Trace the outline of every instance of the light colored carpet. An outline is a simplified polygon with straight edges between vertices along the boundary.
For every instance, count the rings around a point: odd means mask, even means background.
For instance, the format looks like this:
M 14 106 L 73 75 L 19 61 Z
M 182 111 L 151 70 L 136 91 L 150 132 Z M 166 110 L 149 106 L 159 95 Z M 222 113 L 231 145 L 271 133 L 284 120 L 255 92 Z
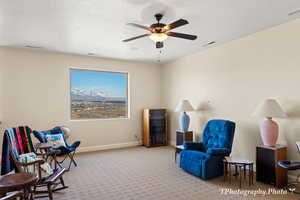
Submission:
M 177 200 L 182 199 L 186 200 L 239 199 L 254 199 L 253 194 L 246 197 L 239 195 L 227 195 L 221 194 L 221 188 L 227 188 L 238 189 L 237 181 L 231 185 L 224 183 L 222 177 L 208 181 L 205 181 L 181 170 L 174 161 L 174 149 L 171 147 L 159 147 L 153 148 L 136 147 L 130 148 L 79 154 L 77 156 L 78 167 L 74 168 L 65 174 L 65 181 L 69 188 L 61 192 L 56 192 L 53 199 L 64 200 L 85 200 L 90 199 L 113 200 Z M 277 195 L 257 196 L 258 199 L 297 199 L 297 196 L 290 194 L 286 195 Z M 273 187 L 254 182 L 255 185 L 251 187 L 243 186 L 242 189 L 257 189 L 266 190 Z

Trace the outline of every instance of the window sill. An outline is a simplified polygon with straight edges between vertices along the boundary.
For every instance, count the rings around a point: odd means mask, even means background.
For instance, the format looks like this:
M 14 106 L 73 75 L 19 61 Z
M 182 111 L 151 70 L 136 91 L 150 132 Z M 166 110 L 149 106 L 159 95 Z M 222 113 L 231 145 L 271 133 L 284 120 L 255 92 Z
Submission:
M 116 120 L 130 120 L 130 117 L 126 117 L 128 118 L 106 118 L 100 119 L 102 118 L 92 119 L 87 119 L 89 118 L 85 119 L 70 119 L 68 120 L 72 122 L 76 122 L 91 121 L 101 121 Z

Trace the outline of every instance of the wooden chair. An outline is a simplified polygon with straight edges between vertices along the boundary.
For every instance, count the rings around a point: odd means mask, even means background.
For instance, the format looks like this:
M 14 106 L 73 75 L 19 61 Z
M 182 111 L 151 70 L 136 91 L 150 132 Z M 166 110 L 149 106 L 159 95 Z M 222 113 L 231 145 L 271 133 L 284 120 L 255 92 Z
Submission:
M 40 156 L 40 158 L 34 161 L 25 163 L 19 161 L 14 151 L 19 148 L 13 146 L 17 143 L 12 144 L 12 142 L 9 142 L 10 154 L 10 156 L 14 164 L 16 173 L 21 172 L 27 172 L 28 166 L 32 166 L 37 167 L 38 174 L 37 175 L 39 179 L 34 187 L 34 190 L 33 190 L 35 194 L 47 194 L 45 195 L 40 195 L 36 197 L 46 197 L 48 196 L 50 200 L 54 199 L 53 198 L 53 192 L 67 188 L 68 188 L 65 184 L 63 178 L 63 174 L 64 174 L 66 170 L 58 165 L 57 166 L 56 154 L 60 152 L 56 151 L 51 151 L 43 153 L 37 153 L 32 144 L 31 140 L 27 139 L 28 140 L 22 140 L 23 144 L 23 145 L 30 146 L 30 147 L 36 155 Z M 50 165 L 54 166 L 53 171 L 53 173 L 47 177 L 42 177 L 42 170 L 41 165 L 46 162 L 50 154 L 53 159 L 51 164 L 50 162 Z M 8 139 L 10 137 L 8 132 L 7 131 L 3 134 L 7 134 Z M 26 135 L 29 139 L 30 135 L 30 134 Z M 14 130 L 18 129 L 21 130 L 19 126 L 18 128 L 12 130 Z M 44 188 L 46 189 L 39 190 L 39 188 Z M 28 142 L 24 144 L 24 141 Z M 28 129 L 26 130 L 30 130 L 32 129 Z M 27 152 L 25 153 L 29 153 L 31 152 Z M 61 187 L 57 186 L 61 185 Z

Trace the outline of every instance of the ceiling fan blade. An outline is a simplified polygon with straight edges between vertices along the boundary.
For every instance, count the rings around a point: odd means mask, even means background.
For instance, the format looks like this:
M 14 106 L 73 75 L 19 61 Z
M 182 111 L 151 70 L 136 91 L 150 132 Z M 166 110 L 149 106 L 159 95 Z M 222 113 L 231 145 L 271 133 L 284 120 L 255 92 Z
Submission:
M 127 25 L 128 25 L 140 28 L 147 30 L 151 32 L 153 32 L 153 30 L 149 27 L 141 25 L 134 23 L 127 23 Z
M 156 48 L 163 48 L 163 42 L 156 42 Z
M 123 40 L 123 42 L 127 42 L 130 41 L 144 37 L 151 35 L 149 34 L 144 34 L 142 35 L 130 38 Z
M 184 39 L 193 40 L 197 39 L 197 36 L 196 35 L 192 35 L 180 33 L 174 32 L 168 32 L 166 33 L 168 36 L 180 38 Z
M 183 19 L 180 19 L 172 23 L 167 25 L 167 29 L 170 30 L 174 29 L 181 26 L 185 25 L 189 23 L 188 21 Z

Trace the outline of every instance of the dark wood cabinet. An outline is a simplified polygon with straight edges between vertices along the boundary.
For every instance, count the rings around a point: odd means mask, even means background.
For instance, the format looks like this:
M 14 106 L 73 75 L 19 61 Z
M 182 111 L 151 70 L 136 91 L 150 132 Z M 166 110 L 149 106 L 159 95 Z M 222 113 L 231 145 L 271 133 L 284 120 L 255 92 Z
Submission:
M 182 131 L 176 131 L 176 146 L 181 145 L 183 145 L 183 142 L 186 141 L 193 142 L 193 132 L 191 131 L 184 132 Z
M 166 109 L 144 109 L 143 112 L 143 145 L 147 147 L 150 147 L 167 145 L 167 113 Z
M 282 160 L 286 160 L 287 156 L 287 149 L 286 147 L 281 145 L 277 145 L 273 147 L 265 146 L 261 145 L 263 146 L 257 146 L 256 149 L 256 180 L 259 181 L 277 186 L 278 187 L 283 187 L 287 185 L 287 170 L 280 167 L 279 167 L 277 163 Z

